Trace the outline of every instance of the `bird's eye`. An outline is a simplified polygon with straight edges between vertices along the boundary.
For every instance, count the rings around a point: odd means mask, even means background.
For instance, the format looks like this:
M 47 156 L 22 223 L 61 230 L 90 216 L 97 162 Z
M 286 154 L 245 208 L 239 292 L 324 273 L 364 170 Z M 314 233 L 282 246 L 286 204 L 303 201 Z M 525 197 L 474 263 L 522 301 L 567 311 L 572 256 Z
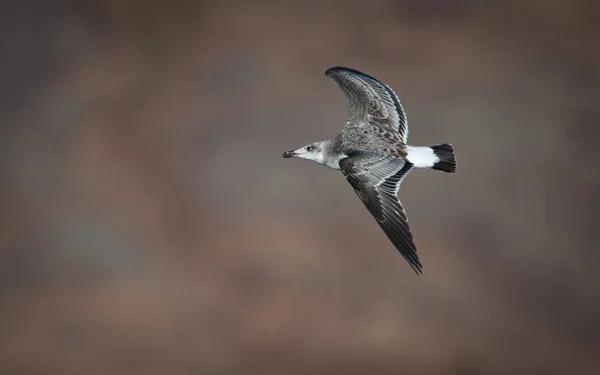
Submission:
M 312 152 L 313 146 L 308 146 L 307 145 L 306 150 L 310 152 L 311 150 Z

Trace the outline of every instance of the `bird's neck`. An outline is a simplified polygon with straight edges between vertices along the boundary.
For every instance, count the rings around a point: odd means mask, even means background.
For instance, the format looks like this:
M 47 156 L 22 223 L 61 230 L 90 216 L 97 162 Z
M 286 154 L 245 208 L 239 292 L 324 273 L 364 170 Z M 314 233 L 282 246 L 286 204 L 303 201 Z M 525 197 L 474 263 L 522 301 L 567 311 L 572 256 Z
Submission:
M 324 141 L 322 145 L 325 157 L 322 164 L 331 169 L 340 170 L 339 161 L 347 156 L 339 154 L 336 150 L 336 145 L 334 140 L 327 140 L 329 141 Z

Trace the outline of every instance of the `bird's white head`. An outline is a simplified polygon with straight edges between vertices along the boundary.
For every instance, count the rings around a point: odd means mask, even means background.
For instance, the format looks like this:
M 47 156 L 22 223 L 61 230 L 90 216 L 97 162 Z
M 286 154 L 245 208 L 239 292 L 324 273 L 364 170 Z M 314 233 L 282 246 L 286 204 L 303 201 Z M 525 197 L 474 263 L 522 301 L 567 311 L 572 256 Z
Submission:
M 287 151 L 281 155 L 285 158 L 290 158 L 294 157 L 313 161 L 333 169 L 339 169 L 338 160 L 334 160 L 331 155 L 331 150 L 333 143 L 332 141 L 321 141 L 312 143 L 292 151 Z
M 294 157 L 314 161 L 318 163 L 323 164 L 325 156 L 325 142 L 315 142 L 292 151 L 286 151 L 282 156 L 285 158 L 289 158 Z

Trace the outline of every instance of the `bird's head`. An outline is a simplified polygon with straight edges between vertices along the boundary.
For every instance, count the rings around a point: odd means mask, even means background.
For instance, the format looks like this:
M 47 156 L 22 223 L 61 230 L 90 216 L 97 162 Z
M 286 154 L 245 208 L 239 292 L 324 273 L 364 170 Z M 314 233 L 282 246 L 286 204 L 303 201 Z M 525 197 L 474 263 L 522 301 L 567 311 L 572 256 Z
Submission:
M 293 157 L 314 161 L 318 163 L 323 164 L 325 160 L 325 149 L 328 141 L 324 141 L 320 142 L 315 142 L 304 146 L 295 150 L 291 151 L 287 151 L 283 153 L 282 158 L 291 158 Z

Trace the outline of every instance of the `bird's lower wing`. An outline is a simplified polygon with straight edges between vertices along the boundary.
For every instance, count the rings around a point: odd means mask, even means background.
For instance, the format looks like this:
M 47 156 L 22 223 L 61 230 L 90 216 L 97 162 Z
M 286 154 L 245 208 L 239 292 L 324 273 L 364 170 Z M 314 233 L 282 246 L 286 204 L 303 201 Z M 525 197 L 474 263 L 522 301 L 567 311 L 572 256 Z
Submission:
M 393 244 L 404 257 L 416 273 L 422 273 L 422 266 L 416 253 L 416 248 L 406 214 L 397 196 L 400 185 L 403 179 L 412 168 L 412 164 L 400 158 L 393 158 L 386 154 L 374 152 L 356 152 L 340 162 L 340 166 L 348 181 L 352 186 L 359 197 Z

